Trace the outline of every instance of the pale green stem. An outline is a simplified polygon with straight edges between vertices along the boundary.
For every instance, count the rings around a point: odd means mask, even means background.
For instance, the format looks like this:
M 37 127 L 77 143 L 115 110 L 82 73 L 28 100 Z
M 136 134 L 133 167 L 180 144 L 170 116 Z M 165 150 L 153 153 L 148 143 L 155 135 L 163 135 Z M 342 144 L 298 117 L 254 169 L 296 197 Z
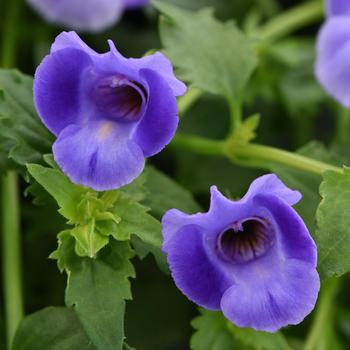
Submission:
M 196 136 L 184 135 L 176 135 L 171 145 L 177 148 L 189 150 L 196 153 L 206 155 L 227 157 L 233 162 L 238 164 L 250 166 L 253 165 L 270 170 L 270 164 L 283 165 L 294 169 L 298 169 L 313 174 L 321 175 L 327 170 L 342 172 L 341 168 L 294 153 L 268 146 L 253 144 L 237 145 L 229 142 L 212 140 Z
M 2 231 L 3 281 L 6 321 L 7 346 L 10 348 L 15 333 L 19 323 L 23 317 L 24 313 L 23 308 L 21 258 L 20 225 L 18 182 L 17 174 L 13 172 L 10 172 L 1 179 L 2 209 Z M 17 30 L 20 23 L 19 19 L 20 11 L 20 0 L 8 0 L 4 14 L 5 18 L 3 30 L 3 42 L 1 50 L 1 66 L 5 68 L 10 68 L 14 65 L 17 40 Z
M 21 251 L 20 230 L 19 223 L 20 219 L 19 210 L 19 199 L 17 180 L 17 176 L 14 172 L 10 172 L 2 178 L 2 243 L 3 265 L 3 279 L 6 317 L 7 343 L 9 349 L 19 323 L 23 317 L 23 307 L 22 286 Z
M 201 96 L 202 95 L 202 91 L 196 88 L 190 88 L 184 96 L 182 96 L 178 99 L 178 103 L 179 115 L 182 116 Z
M 342 107 L 341 106 L 338 112 L 336 122 L 336 127 L 334 141 L 341 144 L 346 142 L 349 138 L 350 126 L 350 112 L 349 110 Z
M 324 14 L 324 2 L 320 0 L 309 2 L 305 2 L 289 10 L 284 12 L 268 22 L 260 28 L 255 34 L 257 37 L 268 40 L 274 40 L 279 39 L 284 36 L 306 25 L 313 23 L 318 20 L 323 18 Z
M 333 304 L 339 285 L 339 279 L 335 278 L 334 279 L 327 281 L 324 285 L 321 291 L 312 326 L 305 343 L 303 350 L 317 350 L 319 345 L 319 341 L 326 329 L 332 321 L 332 314 L 334 306 Z

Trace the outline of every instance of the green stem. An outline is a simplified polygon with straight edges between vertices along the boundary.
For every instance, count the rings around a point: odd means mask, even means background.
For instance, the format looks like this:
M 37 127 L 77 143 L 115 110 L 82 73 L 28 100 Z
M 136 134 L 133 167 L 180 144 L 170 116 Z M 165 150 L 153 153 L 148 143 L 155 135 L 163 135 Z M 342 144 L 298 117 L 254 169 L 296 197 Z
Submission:
M 243 161 L 252 162 L 256 161 L 263 165 L 262 168 L 270 169 L 270 163 L 282 165 L 292 168 L 319 175 L 321 175 L 327 170 L 333 170 L 338 172 L 342 172 L 341 168 L 297 154 L 287 151 L 268 146 L 255 144 L 246 144 L 248 145 L 238 146 L 233 150 L 231 152 L 231 157 L 244 163 Z
M 9 348 L 18 325 L 23 317 L 23 307 L 21 269 L 21 258 L 19 220 L 19 198 L 17 182 L 17 175 L 10 171 L 2 180 L 2 211 L 3 215 L 2 219 L 3 243 L 3 268 L 4 290 L 7 337 L 7 343 Z
M 230 107 L 230 111 L 231 129 L 231 135 L 238 129 L 241 123 L 242 119 L 242 100 L 243 99 L 239 98 L 236 100 L 228 99 Z
M 259 31 L 255 34 L 259 37 L 268 40 L 275 40 L 280 38 L 302 27 L 322 18 L 324 14 L 324 6 L 323 1 L 317 0 L 316 1 L 303 3 L 300 5 L 296 6 L 289 10 L 284 12 L 271 20 L 263 26 L 259 28 Z
M 177 134 L 171 143 L 171 147 L 172 146 L 179 149 L 189 150 L 195 153 L 204 155 L 221 156 L 225 157 L 225 147 L 226 143 L 222 141 L 211 140 L 200 137 L 194 136 L 183 135 Z
M 199 154 L 221 156 L 229 158 L 232 162 L 243 165 L 260 167 L 264 169 L 271 170 L 271 164 L 283 165 L 294 169 L 298 169 L 313 174 L 321 175 L 327 170 L 342 172 L 341 168 L 294 153 L 268 146 L 253 144 L 238 145 L 228 141 L 218 141 L 190 135 L 176 135 L 171 145 L 177 148 L 189 150 Z
M 202 91 L 198 89 L 194 88 L 190 88 L 185 95 L 181 97 L 178 99 L 178 103 L 179 115 L 182 116 L 201 96 L 202 95 Z
M 24 313 L 22 290 L 21 252 L 19 203 L 18 180 L 16 173 L 10 172 L 1 179 L 2 209 L 2 232 L 3 278 L 6 321 L 7 343 L 9 349 L 19 323 L 23 317 Z M 20 21 L 20 8 L 21 0 L 9 0 L 5 9 L 5 17 L 3 31 L 3 41 L 1 51 L 1 65 L 5 68 L 10 68 L 14 65 L 15 59 L 17 40 L 17 31 Z
M 336 127 L 334 140 L 335 142 L 340 144 L 344 143 L 348 140 L 350 128 L 350 113 L 347 109 L 340 107 L 340 109 L 337 114 L 336 123 Z
M 314 320 L 310 331 L 305 343 L 303 350 L 315 350 L 319 349 L 320 341 L 326 329 L 332 321 L 333 301 L 336 295 L 338 289 L 339 283 L 339 279 L 333 278 L 335 279 L 330 280 L 325 284 L 321 291 L 316 311 Z

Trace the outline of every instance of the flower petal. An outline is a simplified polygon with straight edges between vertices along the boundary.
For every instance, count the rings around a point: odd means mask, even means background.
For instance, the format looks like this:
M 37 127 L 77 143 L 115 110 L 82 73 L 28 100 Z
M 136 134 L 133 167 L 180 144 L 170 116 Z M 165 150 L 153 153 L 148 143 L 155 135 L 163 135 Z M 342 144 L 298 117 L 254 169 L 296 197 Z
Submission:
M 232 201 L 224 197 L 217 188 L 216 186 L 211 186 L 211 198 L 209 211 L 205 213 L 199 213 L 191 215 L 182 212 L 176 209 L 168 210 L 165 214 L 162 219 L 163 245 L 163 251 L 167 251 L 168 242 L 176 235 L 178 230 L 188 225 L 195 225 L 206 228 L 207 234 L 211 236 L 211 240 L 214 240 L 221 232 L 224 229 L 235 221 L 245 216 L 251 216 L 251 206 Z
M 350 109 L 350 62 L 348 58 L 350 55 L 350 24 L 349 17 L 342 16 L 344 17 L 333 17 L 327 20 L 319 33 L 317 45 L 317 57 L 315 71 L 317 77 L 320 83 L 330 96 L 334 98 L 344 106 Z
M 68 28 L 78 30 L 95 32 L 100 31 L 114 24 L 122 14 L 124 7 L 123 1 L 119 0 L 59 0 L 28 0 L 35 10 L 43 16 L 48 21 L 60 24 Z
M 170 142 L 176 131 L 178 123 L 177 109 L 177 105 L 175 97 L 172 91 L 164 79 L 159 74 L 152 70 L 142 70 L 142 76 L 145 77 L 149 87 L 147 108 L 143 117 L 136 129 L 133 138 L 136 143 L 141 147 L 146 158 L 159 152 Z
M 257 194 L 273 194 L 277 196 L 283 200 L 290 205 L 293 205 L 300 201 L 301 197 L 300 192 L 293 190 L 289 189 L 275 174 L 268 174 L 263 176 L 262 176 L 253 181 L 248 190 L 246 194 L 242 199 L 242 201 L 247 201 L 252 198 Z
M 61 33 L 56 37 L 54 42 L 51 47 L 51 53 L 64 49 L 69 48 L 73 48 L 83 50 L 88 54 L 91 55 L 98 55 L 98 53 L 96 52 L 87 45 L 79 36 L 76 32 L 72 31 L 66 32 L 65 31 Z
M 167 251 L 168 257 L 168 261 L 172 275 L 177 286 L 190 300 L 206 308 L 216 310 L 220 309 L 220 301 L 223 294 L 232 284 L 222 271 L 210 261 L 203 245 L 203 234 L 201 227 L 194 225 L 188 225 L 179 230 L 169 243 Z
M 242 276 L 243 280 L 233 286 L 225 292 L 221 302 L 221 307 L 224 314 L 230 321 L 240 327 L 247 327 L 262 331 L 275 332 L 282 327 L 292 324 L 294 325 L 300 323 L 311 312 L 315 305 L 320 287 L 319 277 L 314 266 L 299 260 L 290 259 L 276 263 L 273 258 L 271 261 L 267 261 L 263 264 L 256 265 L 251 264 L 251 272 L 256 272 L 249 275 L 246 270 Z M 253 263 L 261 262 L 261 259 Z
M 57 135 L 66 127 L 73 123 L 78 123 L 83 116 L 79 113 L 81 108 L 80 103 L 81 81 L 85 70 L 91 65 L 91 61 L 88 55 L 83 51 L 75 49 L 65 49 L 46 56 L 36 71 L 34 83 L 34 92 L 36 108 L 43 122 L 50 131 Z
M 151 0 L 124 0 L 124 5 L 125 3 L 126 8 L 131 9 L 137 8 L 140 7 L 147 5 L 150 1 Z
M 328 16 L 343 16 L 350 15 L 350 1 L 348 0 L 327 0 L 326 3 L 326 11 Z
M 123 125 L 114 123 L 109 121 L 94 121 L 83 127 L 72 125 L 63 130 L 59 136 L 53 147 L 54 156 L 56 161 L 65 174 L 70 178 L 72 182 L 85 185 L 99 191 L 115 189 L 127 184 L 140 175 L 144 167 L 144 159 L 142 151 L 139 146 L 128 138 L 130 132 L 128 124 Z
M 275 196 L 263 194 L 261 195 L 257 195 L 254 199 L 254 203 L 258 206 L 265 208 L 277 232 L 276 237 L 283 252 L 285 258 L 292 258 L 302 260 L 309 263 L 315 267 L 317 263 L 317 248 L 308 230 L 303 221 L 293 208 L 288 205 L 282 200 Z
M 182 81 L 178 80 L 174 74 L 172 64 L 168 58 L 160 52 L 157 52 L 152 55 L 150 55 L 137 59 L 132 58 L 128 59 L 129 63 L 135 66 L 139 70 L 148 69 L 152 69 L 164 78 L 171 88 L 175 96 L 181 96 L 186 92 L 187 88 L 185 84 Z

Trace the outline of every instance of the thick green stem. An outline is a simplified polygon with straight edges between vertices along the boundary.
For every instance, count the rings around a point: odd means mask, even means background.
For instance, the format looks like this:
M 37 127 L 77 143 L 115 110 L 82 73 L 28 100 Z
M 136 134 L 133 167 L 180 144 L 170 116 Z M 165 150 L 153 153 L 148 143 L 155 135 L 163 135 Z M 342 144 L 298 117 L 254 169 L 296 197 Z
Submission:
M 21 258 L 19 220 L 19 198 L 17 182 L 17 175 L 10 171 L 2 180 L 2 218 L 3 272 L 3 277 L 5 305 L 7 337 L 7 342 L 9 348 L 18 325 L 23 317 L 23 307 L 21 269 Z
M 322 288 L 318 303 L 316 310 L 315 317 L 308 336 L 305 343 L 303 350 L 315 350 L 319 349 L 320 341 L 326 329 L 332 321 L 333 303 L 335 297 L 338 289 L 339 283 L 339 279 L 334 278 L 334 279 L 328 281 Z
M 190 88 L 185 95 L 181 97 L 178 99 L 178 103 L 179 115 L 182 116 L 202 95 L 202 91 L 198 89 L 194 88 Z
M 243 163 L 247 161 L 248 163 L 256 161 L 263 165 L 264 168 L 269 169 L 271 164 L 283 165 L 292 168 L 319 175 L 321 175 L 327 170 L 333 170 L 338 172 L 342 172 L 341 168 L 297 154 L 287 151 L 268 146 L 253 144 L 248 144 L 246 145 L 238 146 L 230 152 L 234 160 L 235 158 Z
M 24 315 L 22 288 L 21 257 L 20 226 L 18 179 L 16 173 L 10 172 L 1 179 L 2 209 L 2 232 L 3 278 L 6 321 L 7 343 L 9 349 L 19 323 Z M 17 41 L 17 30 L 19 25 L 20 9 L 20 0 L 9 0 L 6 4 L 4 13 L 5 17 L 3 31 L 3 42 L 1 50 L 1 66 L 5 68 L 10 68 L 14 66 Z
M 334 141 L 337 143 L 341 144 L 345 143 L 348 139 L 350 130 L 350 111 L 344 108 L 340 107 L 340 109 L 337 115 L 336 123 L 336 127 Z
M 317 0 L 316 1 L 303 3 L 289 10 L 284 12 L 280 15 L 271 20 L 263 26 L 259 28 L 259 30 L 255 35 L 261 38 L 268 40 L 275 40 L 280 38 L 302 27 L 312 23 L 320 19 L 324 16 L 324 5 L 323 1 Z
M 206 155 L 219 156 L 225 156 L 225 142 L 207 139 L 200 137 L 183 135 L 177 134 L 170 145 L 174 147 L 180 149 L 189 150 L 195 153 Z
M 241 124 L 242 120 L 242 100 L 243 99 L 239 98 L 238 99 L 234 101 L 229 99 L 230 103 L 229 102 L 230 107 L 230 111 L 231 129 L 231 135 L 238 129 Z
M 260 167 L 264 169 L 271 170 L 271 165 L 283 165 L 294 169 L 298 169 L 313 174 L 321 175 L 327 170 L 342 172 L 341 168 L 287 151 L 268 146 L 253 144 L 247 144 L 241 145 L 233 143 L 230 141 L 220 141 L 212 140 L 196 136 L 184 135 L 177 135 L 174 139 L 171 145 L 177 148 L 189 150 L 199 154 L 215 156 L 221 156 L 229 158 L 232 162 L 243 165 Z

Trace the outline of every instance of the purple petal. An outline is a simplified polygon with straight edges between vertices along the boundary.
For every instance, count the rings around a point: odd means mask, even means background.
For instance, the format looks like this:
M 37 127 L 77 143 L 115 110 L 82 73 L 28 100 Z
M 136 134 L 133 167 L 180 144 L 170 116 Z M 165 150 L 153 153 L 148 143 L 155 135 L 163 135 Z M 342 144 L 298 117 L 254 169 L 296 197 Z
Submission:
M 350 15 L 350 1 L 348 0 L 327 0 L 326 3 L 326 11 L 328 16 L 346 16 Z
M 133 65 L 136 69 L 140 70 L 145 69 L 151 69 L 155 71 L 164 78 L 172 89 L 175 96 L 181 96 L 186 92 L 187 88 L 185 84 L 181 81 L 176 78 L 173 71 L 173 67 L 170 61 L 166 56 L 159 52 L 154 53 L 156 54 L 146 56 L 139 59 L 132 58 L 128 59 L 129 63 Z
M 148 93 L 149 97 L 147 107 L 144 116 L 136 129 L 133 138 L 136 143 L 141 147 L 146 158 L 159 152 L 170 142 L 174 135 L 178 126 L 177 106 L 176 99 L 171 89 L 163 78 L 154 71 L 143 69 L 140 74 L 145 78 L 149 89 Z
M 63 171 L 74 183 L 81 184 L 99 191 L 108 190 L 118 188 L 129 183 L 141 173 L 144 167 L 144 157 L 141 149 L 133 141 L 129 140 L 130 128 L 130 124 L 117 124 L 110 121 L 97 121 L 89 123 L 83 127 L 72 125 L 62 131 L 54 145 L 53 149 L 55 160 Z
M 76 32 L 72 31 L 68 32 L 63 32 L 61 33 L 56 37 L 54 42 L 51 47 L 51 53 L 68 48 L 73 48 L 82 50 L 86 52 L 87 54 L 92 55 L 97 55 L 99 54 L 92 49 L 80 38 Z
M 273 222 L 277 233 L 276 237 L 280 244 L 284 257 L 290 259 L 292 258 L 302 260 L 309 263 L 312 266 L 316 267 L 317 261 L 317 248 L 308 230 L 303 221 L 293 208 L 277 197 L 272 195 L 261 194 L 256 196 L 254 200 L 255 205 L 265 208 L 268 212 L 269 219 Z
M 59 0 L 28 0 L 34 9 L 48 21 L 62 25 L 68 28 L 83 31 L 97 32 L 105 29 L 111 26 L 119 20 L 124 8 L 124 4 L 122 0 Z
M 149 5 L 150 0 L 124 0 L 124 6 L 125 4 L 126 8 L 131 9 L 142 7 L 147 5 L 148 3 Z
M 283 200 L 290 205 L 293 205 L 300 201 L 301 197 L 300 192 L 290 189 L 286 186 L 283 183 L 275 174 L 269 174 L 260 177 L 253 181 L 249 188 L 248 192 L 246 194 L 242 199 L 243 201 L 247 201 L 252 198 L 257 194 L 272 194 L 277 196 Z
M 168 210 L 165 214 L 162 219 L 163 245 L 163 250 L 167 253 L 168 242 L 175 236 L 177 231 L 183 227 L 189 225 L 197 225 L 201 227 L 208 227 L 207 233 L 211 235 L 213 239 L 223 230 L 234 221 L 239 219 L 245 215 L 249 216 L 250 211 L 248 206 L 232 201 L 224 197 L 215 186 L 211 186 L 211 202 L 209 211 L 206 213 L 200 213 L 192 215 L 189 215 L 176 209 Z
M 314 308 L 317 298 L 320 285 L 319 277 L 315 268 L 310 264 L 299 260 L 291 259 L 278 261 L 275 257 L 267 256 L 265 260 L 258 260 L 251 265 L 250 271 L 242 271 L 241 276 L 241 280 L 225 292 L 221 302 L 221 307 L 224 314 L 231 322 L 240 327 L 249 327 L 261 331 L 275 332 L 286 325 L 293 324 L 299 324 Z
M 350 108 L 350 62 L 348 58 L 350 54 L 350 22 L 349 17 L 332 17 L 326 21 L 321 30 L 318 37 L 317 48 L 316 75 L 320 83 L 327 92 L 330 95 L 347 108 Z
M 34 95 L 36 108 L 43 122 L 50 131 L 57 135 L 67 126 L 73 123 L 79 123 L 83 117 L 80 112 L 81 107 L 80 103 L 81 85 L 84 72 L 92 63 L 88 55 L 83 51 L 75 49 L 65 49 L 56 52 L 48 56 L 46 56 L 36 71 L 34 83 Z
M 232 284 L 219 268 L 212 263 L 208 257 L 203 244 L 203 239 L 204 235 L 201 228 L 195 225 L 188 225 L 179 230 L 168 245 L 168 260 L 172 275 L 178 288 L 192 301 L 209 309 L 217 310 L 220 309 L 220 301 L 223 294 Z

